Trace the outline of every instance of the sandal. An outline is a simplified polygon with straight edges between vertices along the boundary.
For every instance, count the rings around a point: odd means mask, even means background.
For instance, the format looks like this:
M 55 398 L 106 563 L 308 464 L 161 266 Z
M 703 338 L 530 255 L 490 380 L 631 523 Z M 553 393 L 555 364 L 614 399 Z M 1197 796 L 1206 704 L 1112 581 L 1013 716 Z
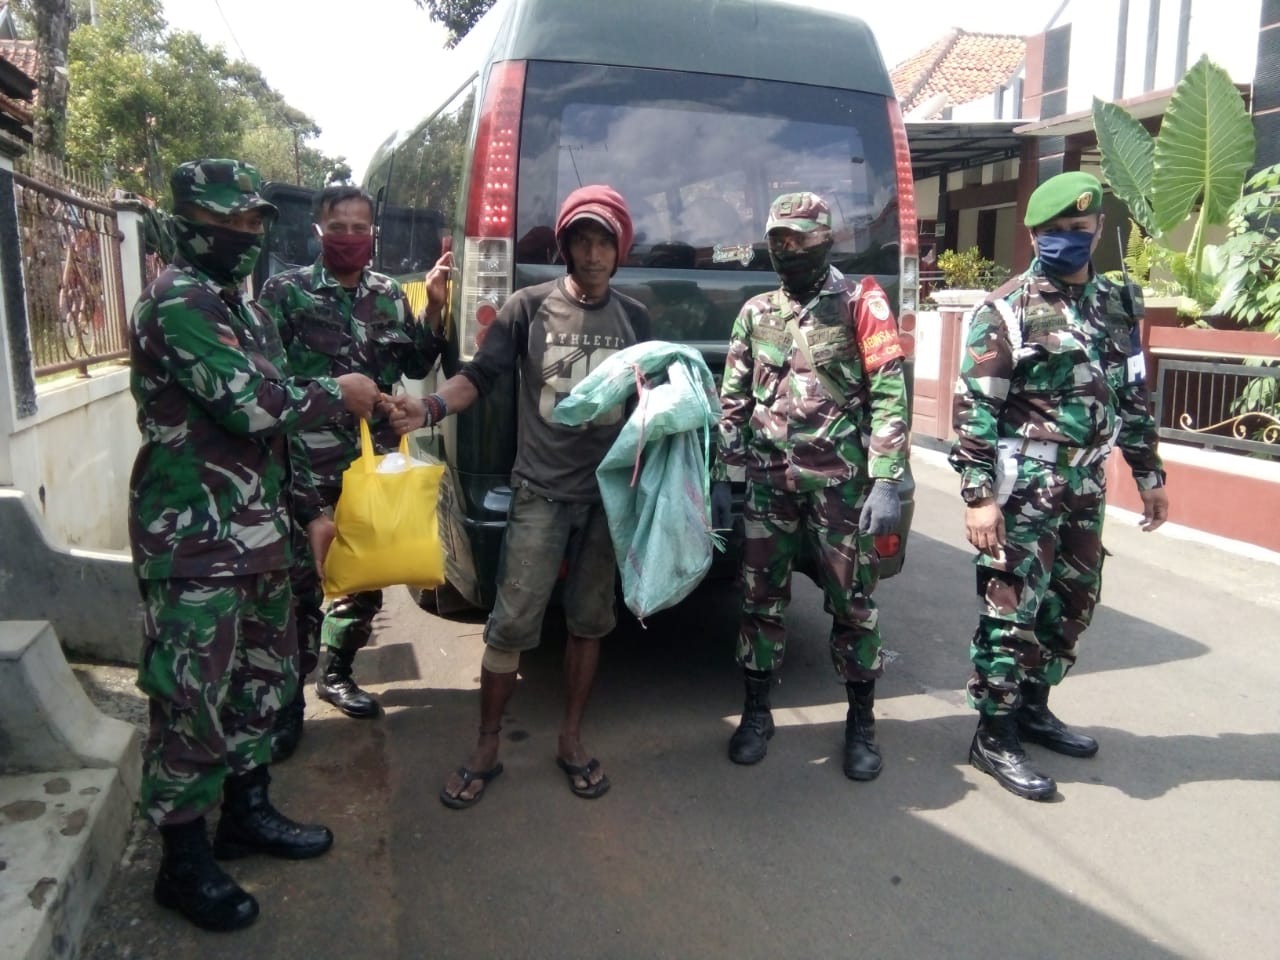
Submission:
M 601 777 L 598 782 L 592 783 L 590 775 L 600 768 L 600 764 L 597 758 L 590 759 L 587 764 L 581 766 L 571 764 L 558 756 L 556 761 L 561 770 L 566 774 L 569 780 L 569 787 L 574 794 L 585 799 L 594 799 L 598 798 L 608 791 L 611 785 L 607 775 Z M 581 787 L 578 783 L 579 778 L 587 784 Z
M 440 800 L 447 807 L 454 809 L 464 809 L 471 806 L 480 801 L 487 792 L 487 784 L 498 777 L 503 771 L 503 766 L 500 762 L 493 767 L 483 772 L 472 771 L 465 766 L 461 766 L 455 771 L 462 781 L 462 785 L 457 796 L 448 793 L 446 785 L 440 792 Z M 485 789 L 470 797 L 463 796 L 470 784 L 477 781 L 486 784 Z

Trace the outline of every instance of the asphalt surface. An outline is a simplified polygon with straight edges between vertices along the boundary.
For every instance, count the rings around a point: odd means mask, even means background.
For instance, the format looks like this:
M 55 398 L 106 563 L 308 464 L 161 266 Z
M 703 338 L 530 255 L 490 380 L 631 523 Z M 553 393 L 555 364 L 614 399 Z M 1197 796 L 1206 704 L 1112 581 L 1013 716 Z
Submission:
M 839 770 L 845 698 L 829 663 L 820 593 L 798 577 L 788 623 L 792 643 L 773 702 L 779 729 L 764 763 L 747 769 L 729 764 L 724 751 L 742 699 L 732 655 L 738 606 L 731 585 L 708 586 L 675 612 L 623 625 L 607 645 L 585 736 L 614 785 L 596 802 L 575 798 L 554 763 L 564 627 L 551 613 L 541 648 L 523 660 L 522 681 L 503 725 L 503 773 L 475 808 L 453 812 L 436 800 L 445 776 L 467 755 L 476 726 L 481 623 L 442 620 L 419 609 L 404 589 L 390 590 L 373 645 L 357 659 L 357 678 L 380 696 L 386 715 L 375 721 L 351 721 L 320 702 L 309 705 L 306 735 L 296 757 L 274 770 L 273 798 L 287 814 L 331 825 L 338 839 L 329 856 L 308 863 L 238 860 L 229 869 L 262 903 L 260 921 L 235 935 L 203 934 L 149 900 L 158 852 L 154 832 L 140 825 L 82 946 L 88 958 L 597 958 L 790 957 L 935 958 L 1203 958 L 1278 956 L 1280 863 L 1280 566 L 1109 520 L 1104 595 L 1076 669 L 1052 698 L 1055 711 L 1102 741 L 1098 757 L 1080 761 L 1029 747 L 1033 760 L 1060 783 L 1057 802 L 1037 804 L 1014 797 L 965 763 L 975 719 L 962 700 L 977 598 L 953 475 L 928 454 L 916 457 L 918 507 L 905 570 L 878 591 L 889 668 L 879 686 L 878 731 L 887 769 L 873 784 L 852 784 Z

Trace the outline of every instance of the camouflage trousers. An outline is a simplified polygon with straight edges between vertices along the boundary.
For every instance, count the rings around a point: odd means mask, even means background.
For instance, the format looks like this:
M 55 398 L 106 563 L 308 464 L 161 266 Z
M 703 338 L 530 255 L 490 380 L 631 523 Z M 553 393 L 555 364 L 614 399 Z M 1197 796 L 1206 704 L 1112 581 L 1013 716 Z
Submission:
M 383 605 L 382 591 L 363 592 L 336 599 L 325 612 L 323 586 L 315 568 L 314 558 L 304 532 L 298 531 L 294 541 L 293 566 L 290 573 L 294 596 L 294 609 L 297 620 L 299 656 L 298 674 L 305 678 L 317 668 L 321 646 L 333 650 L 353 653 L 366 646 L 372 636 L 372 621 Z M 336 505 L 339 488 L 319 487 L 318 492 L 327 508 Z
M 243 774 L 270 761 L 270 734 L 276 711 L 292 699 L 298 680 L 293 668 L 298 645 L 290 612 L 291 594 L 288 574 L 284 570 L 246 576 L 141 581 L 144 601 L 144 647 L 137 685 L 149 696 L 149 730 L 146 738 L 139 810 L 159 826 L 192 821 L 219 805 L 224 777 Z
M 882 672 L 877 608 L 871 596 L 878 579 L 879 559 L 870 536 L 858 533 L 859 511 L 864 489 L 862 483 L 847 483 L 801 493 L 784 491 L 748 481 L 744 506 L 745 535 L 740 579 L 743 592 L 743 610 L 738 643 L 738 660 L 745 669 L 768 671 L 781 666 L 787 646 L 783 615 L 790 600 L 793 566 L 804 548 L 825 597 L 824 609 L 833 617 L 829 646 L 834 668 L 843 681 L 861 681 L 877 678 Z
M 1105 493 L 1103 465 L 1058 469 L 1030 458 L 1021 458 L 1017 483 L 1003 510 L 1007 539 L 1002 559 L 978 554 L 978 593 L 984 605 L 969 653 L 975 670 L 967 685 L 968 704 L 984 714 L 1005 714 L 1018 706 L 1019 682 L 1025 679 L 1051 685 L 1059 683 L 1076 661 L 1076 642 L 1089 624 L 1099 595 L 1104 554 L 1101 541 Z

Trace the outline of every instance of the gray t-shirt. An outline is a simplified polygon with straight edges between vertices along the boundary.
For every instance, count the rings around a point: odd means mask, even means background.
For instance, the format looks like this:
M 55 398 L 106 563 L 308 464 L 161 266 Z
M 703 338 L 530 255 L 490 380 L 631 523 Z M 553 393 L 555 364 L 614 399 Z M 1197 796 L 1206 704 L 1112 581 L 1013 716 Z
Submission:
M 612 289 L 602 303 L 582 304 L 568 293 L 563 278 L 516 291 L 504 304 L 475 357 L 459 371 L 471 381 L 483 396 L 503 373 L 518 370 L 518 437 L 512 484 L 524 482 L 537 494 L 562 501 L 599 501 L 600 495 L 594 472 L 620 432 L 626 413 L 620 406 L 581 426 L 565 426 L 551 421 L 552 409 L 588 374 L 614 352 L 650 338 L 650 319 L 646 306 Z

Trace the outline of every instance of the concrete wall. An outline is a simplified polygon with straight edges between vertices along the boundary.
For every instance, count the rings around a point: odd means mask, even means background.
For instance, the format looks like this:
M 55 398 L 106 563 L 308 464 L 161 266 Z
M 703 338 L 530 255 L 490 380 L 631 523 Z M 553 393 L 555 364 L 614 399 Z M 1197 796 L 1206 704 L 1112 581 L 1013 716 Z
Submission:
M 90 377 L 69 376 L 38 382 L 33 378 L 25 309 L 25 280 L 17 247 L 12 190 L 2 192 L 9 209 L 0 209 L 0 227 L 6 227 L 0 265 L 0 619 L 49 620 L 68 649 L 95 659 L 136 663 L 141 636 L 141 614 L 137 587 L 127 552 L 127 495 L 129 472 L 139 443 L 127 365 L 111 364 L 95 367 Z M 141 288 L 141 260 L 138 248 L 138 213 L 120 210 L 118 225 L 127 240 L 122 259 L 127 296 L 136 297 Z M 0 163 L 0 182 L 12 172 L 6 160 Z
M 30 499 L 20 491 L 0 488 L 0 620 L 49 620 L 66 650 L 93 660 L 136 664 L 140 654 L 143 609 L 128 552 L 70 549 L 50 539 Z
M 126 364 L 96 365 L 88 377 L 66 376 L 32 383 L 25 313 L 25 282 L 19 261 L 0 273 L 0 487 L 24 492 L 43 521 L 46 534 L 61 545 L 113 550 L 127 548 L 127 484 L 139 441 Z M 121 254 L 126 302 L 130 307 L 142 290 L 140 214 L 127 202 L 117 212 L 119 228 L 124 237 Z M 17 220 L 14 210 L 0 210 L 0 224 L 12 225 Z M 0 562 L 11 562 L 7 544 L 0 543 Z
M 36 415 L 22 420 L 7 439 L 11 474 L 3 480 L 28 496 L 44 520 L 45 529 L 51 538 L 68 546 L 122 550 L 128 547 L 127 500 L 129 474 L 139 443 L 134 404 L 129 389 L 129 372 L 126 367 L 98 368 L 89 379 L 72 379 L 38 390 Z

